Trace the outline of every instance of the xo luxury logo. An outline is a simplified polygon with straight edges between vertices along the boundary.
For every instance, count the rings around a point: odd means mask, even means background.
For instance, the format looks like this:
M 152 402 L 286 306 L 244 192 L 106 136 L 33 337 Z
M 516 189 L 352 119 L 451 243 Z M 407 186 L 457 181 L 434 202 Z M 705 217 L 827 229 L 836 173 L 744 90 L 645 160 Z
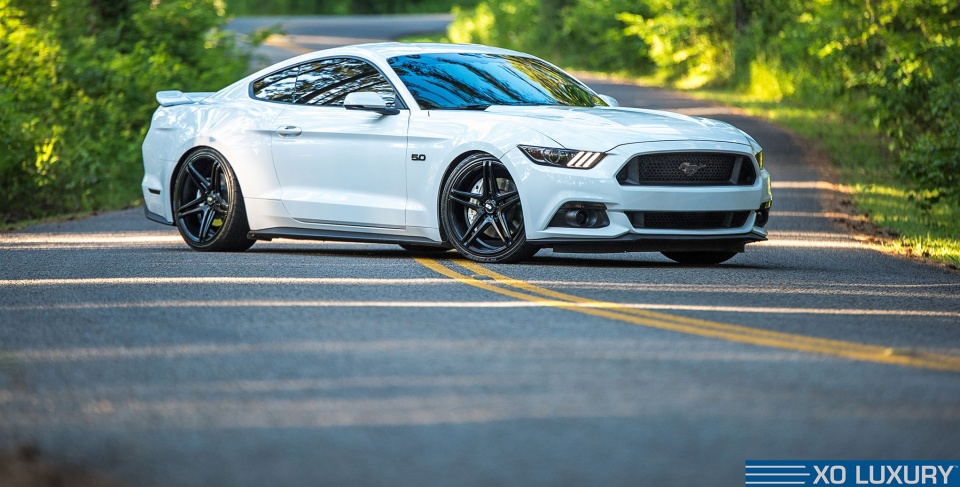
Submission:
M 809 486 L 819 485 L 842 486 L 895 485 L 931 485 L 960 487 L 960 462 L 952 461 L 747 461 L 745 466 L 746 486 L 781 486 L 786 485 Z

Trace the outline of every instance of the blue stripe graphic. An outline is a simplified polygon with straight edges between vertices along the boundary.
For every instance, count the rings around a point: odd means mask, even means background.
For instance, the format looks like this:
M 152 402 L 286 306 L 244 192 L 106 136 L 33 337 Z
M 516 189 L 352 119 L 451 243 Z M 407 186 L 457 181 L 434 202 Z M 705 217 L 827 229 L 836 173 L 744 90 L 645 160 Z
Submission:
M 770 463 L 757 461 L 746 461 L 746 485 L 751 486 L 775 486 L 779 485 L 783 486 L 798 485 L 796 486 L 808 485 L 809 478 L 811 474 L 805 464 L 788 462 L 774 462 Z

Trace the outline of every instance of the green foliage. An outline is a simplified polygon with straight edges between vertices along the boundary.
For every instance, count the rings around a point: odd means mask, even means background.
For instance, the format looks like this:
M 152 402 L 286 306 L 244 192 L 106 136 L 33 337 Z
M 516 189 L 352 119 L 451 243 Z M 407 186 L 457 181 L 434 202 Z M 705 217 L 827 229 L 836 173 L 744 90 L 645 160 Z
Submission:
M 960 205 L 960 95 L 960 4 L 953 0 L 727 0 L 704 2 L 691 0 L 486 0 L 472 9 L 459 10 L 447 35 L 455 42 L 477 42 L 499 45 L 544 55 L 579 67 L 647 76 L 684 89 L 706 86 L 729 87 L 767 101 L 798 101 L 814 107 L 834 107 L 856 122 L 871 121 L 879 133 L 888 136 L 902 175 L 918 187 L 916 194 L 930 207 L 942 199 Z
M 620 12 L 615 16 L 627 25 L 623 32 L 629 37 L 636 37 L 648 46 L 648 55 L 655 64 L 658 76 L 681 87 L 699 87 L 711 81 L 729 70 L 729 47 L 731 43 L 731 26 L 728 20 L 730 8 L 729 1 L 701 2 L 694 0 L 651 0 L 645 3 L 650 13 L 646 15 L 630 12 Z
M 921 123 L 927 126 L 927 130 L 919 130 L 914 140 L 902 150 L 904 172 L 923 188 L 933 189 L 935 193 L 926 199 L 931 203 L 935 203 L 944 198 L 957 202 L 960 191 L 960 115 L 956 112 L 960 104 L 960 78 L 953 83 L 936 87 L 929 92 L 929 97 L 925 104 L 924 112 L 920 114 Z
M 228 10 L 231 15 L 321 15 L 370 14 L 423 13 L 449 13 L 454 5 L 464 5 L 471 6 L 475 5 L 475 0 L 273 0 L 269 1 L 257 0 L 227 0 Z
M 622 72 L 637 72 L 650 69 L 649 52 L 648 45 L 639 38 L 631 35 L 625 29 L 629 22 L 617 16 L 610 16 L 609 12 L 624 12 L 637 5 L 634 0 L 592 0 L 572 3 L 561 10 L 559 18 L 562 18 L 561 31 L 550 41 L 556 55 L 566 57 L 571 62 L 588 69 L 601 69 Z M 566 54 L 568 45 L 584 46 L 584 49 Z
M 589 69 L 635 73 L 649 71 L 653 66 L 647 52 L 647 44 L 623 31 L 628 24 L 610 13 L 628 10 L 637 3 L 632 0 L 486 0 L 471 8 L 454 8 L 455 19 L 448 31 L 448 37 L 452 42 L 486 44 L 521 50 Z
M 55 214 L 127 205 L 137 200 L 142 172 L 140 146 L 156 105 L 154 94 L 161 89 L 217 90 L 246 72 L 249 57 L 238 48 L 234 37 L 221 29 L 226 20 L 223 3 L 218 0 L 60 0 L 52 4 L 20 0 L 0 0 L 0 148 L 0 221 L 6 222 Z
M 471 42 L 494 45 L 515 49 L 528 48 L 535 52 L 543 52 L 545 48 L 542 44 L 550 31 L 530 28 L 531 24 L 536 25 L 541 19 L 538 0 L 518 0 L 509 2 L 482 2 L 473 9 L 467 10 L 455 8 L 456 17 L 447 34 L 453 43 L 467 43 Z

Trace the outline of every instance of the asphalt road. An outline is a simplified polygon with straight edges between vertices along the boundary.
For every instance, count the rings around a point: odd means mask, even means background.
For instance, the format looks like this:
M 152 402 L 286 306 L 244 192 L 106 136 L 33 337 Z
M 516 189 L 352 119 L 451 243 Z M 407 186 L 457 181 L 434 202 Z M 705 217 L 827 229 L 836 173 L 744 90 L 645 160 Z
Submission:
M 832 207 L 823 202 L 842 194 L 811 167 L 809 151 L 775 127 L 667 91 L 590 81 L 626 105 L 670 109 L 728 120 L 751 133 L 765 147 L 765 161 L 776 181 L 770 240 L 717 267 L 681 267 L 656 254 L 577 255 L 542 252 L 525 264 L 479 266 L 407 253 L 396 246 L 275 240 L 238 255 L 191 252 L 173 228 L 148 222 L 139 208 L 0 234 L 0 449 L 34 442 L 53 462 L 100 471 L 131 486 L 266 485 L 743 485 L 745 459 L 959 459 L 960 449 L 960 275 L 872 250 L 836 225 Z M 335 33 L 326 21 L 302 22 L 296 35 L 373 38 L 394 20 L 382 17 Z

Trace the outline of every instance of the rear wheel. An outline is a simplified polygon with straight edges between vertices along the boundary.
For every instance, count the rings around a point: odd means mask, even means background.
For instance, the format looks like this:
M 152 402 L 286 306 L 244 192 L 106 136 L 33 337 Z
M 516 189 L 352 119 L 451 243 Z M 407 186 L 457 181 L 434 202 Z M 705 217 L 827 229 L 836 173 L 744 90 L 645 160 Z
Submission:
M 664 256 L 681 264 L 686 265 L 712 265 L 721 263 L 726 261 L 737 255 L 737 252 L 707 251 L 698 251 L 696 252 L 661 252 Z
M 440 213 L 447 239 L 460 254 L 474 261 L 492 263 L 514 262 L 527 259 L 537 252 L 538 248 L 527 243 L 524 227 L 522 207 L 519 193 L 513 179 L 501 161 L 488 154 L 476 154 L 465 159 L 456 166 L 446 181 L 441 192 Z
M 183 239 L 191 248 L 201 251 L 245 251 L 256 241 L 246 238 L 249 229 L 239 183 L 227 161 L 218 151 L 204 147 L 192 153 L 180 167 L 174 187 L 173 200 L 174 219 Z

